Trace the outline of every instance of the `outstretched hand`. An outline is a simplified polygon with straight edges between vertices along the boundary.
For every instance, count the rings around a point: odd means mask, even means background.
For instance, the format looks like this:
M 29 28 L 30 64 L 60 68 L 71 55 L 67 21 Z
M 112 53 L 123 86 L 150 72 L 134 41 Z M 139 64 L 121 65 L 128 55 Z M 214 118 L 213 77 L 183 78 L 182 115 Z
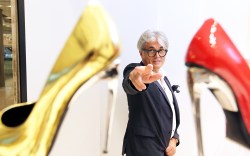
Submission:
M 161 78 L 162 74 L 161 73 L 157 73 L 153 72 L 153 65 L 151 64 L 146 65 L 148 66 L 139 66 L 135 67 L 133 71 L 131 71 L 129 78 L 137 90 L 141 91 L 146 89 L 146 85 L 144 84 L 148 84 L 153 82 Z

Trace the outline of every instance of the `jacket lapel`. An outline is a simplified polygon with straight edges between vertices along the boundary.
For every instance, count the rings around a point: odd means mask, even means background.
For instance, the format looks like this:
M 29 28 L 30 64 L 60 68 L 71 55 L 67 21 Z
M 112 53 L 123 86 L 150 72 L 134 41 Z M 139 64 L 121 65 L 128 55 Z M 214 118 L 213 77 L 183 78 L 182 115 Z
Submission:
M 179 112 L 179 108 L 177 102 L 177 100 L 173 91 L 170 83 L 166 76 L 164 76 L 164 80 L 169 88 L 172 94 L 173 98 L 173 103 L 175 108 L 177 123 L 181 122 L 180 121 L 180 119 L 179 114 L 180 116 Z
M 155 83 L 161 92 L 164 96 L 166 100 L 168 103 L 169 104 L 170 104 L 169 100 L 166 94 L 166 93 L 162 87 L 159 83 L 158 81 L 153 82 Z

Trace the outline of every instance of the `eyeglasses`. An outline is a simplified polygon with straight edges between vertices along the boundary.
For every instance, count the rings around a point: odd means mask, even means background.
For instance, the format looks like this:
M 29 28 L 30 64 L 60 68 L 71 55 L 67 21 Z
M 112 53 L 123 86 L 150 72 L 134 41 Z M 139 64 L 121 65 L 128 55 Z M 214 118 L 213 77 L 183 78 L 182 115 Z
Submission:
M 155 50 L 153 49 L 148 50 L 146 49 L 142 49 L 143 51 L 147 53 L 149 57 L 153 57 L 157 55 L 156 54 L 157 52 L 159 56 L 162 57 L 163 57 L 167 54 L 168 50 L 166 49 Z

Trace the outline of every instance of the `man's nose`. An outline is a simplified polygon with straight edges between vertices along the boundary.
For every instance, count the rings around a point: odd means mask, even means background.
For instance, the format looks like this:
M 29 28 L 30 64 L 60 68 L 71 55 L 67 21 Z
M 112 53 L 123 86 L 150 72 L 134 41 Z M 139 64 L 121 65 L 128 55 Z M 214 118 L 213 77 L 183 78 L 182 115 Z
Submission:
M 160 57 L 159 52 L 160 51 L 156 51 L 156 53 L 154 57 Z

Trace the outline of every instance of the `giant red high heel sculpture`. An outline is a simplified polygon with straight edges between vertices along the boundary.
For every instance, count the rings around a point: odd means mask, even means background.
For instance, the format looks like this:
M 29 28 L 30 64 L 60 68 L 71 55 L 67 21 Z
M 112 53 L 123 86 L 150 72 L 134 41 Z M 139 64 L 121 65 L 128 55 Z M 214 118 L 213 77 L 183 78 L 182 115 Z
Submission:
M 226 122 L 226 136 L 231 139 L 249 148 L 250 148 L 250 69 L 245 59 L 241 55 L 236 47 L 221 26 L 213 19 L 207 19 L 193 38 L 189 46 L 185 59 L 185 63 L 188 68 L 188 85 L 194 110 L 194 114 L 197 133 L 199 156 L 204 155 L 203 146 L 200 112 L 200 104 L 201 86 L 206 86 L 216 98 L 220 104 L 225 114 Z

